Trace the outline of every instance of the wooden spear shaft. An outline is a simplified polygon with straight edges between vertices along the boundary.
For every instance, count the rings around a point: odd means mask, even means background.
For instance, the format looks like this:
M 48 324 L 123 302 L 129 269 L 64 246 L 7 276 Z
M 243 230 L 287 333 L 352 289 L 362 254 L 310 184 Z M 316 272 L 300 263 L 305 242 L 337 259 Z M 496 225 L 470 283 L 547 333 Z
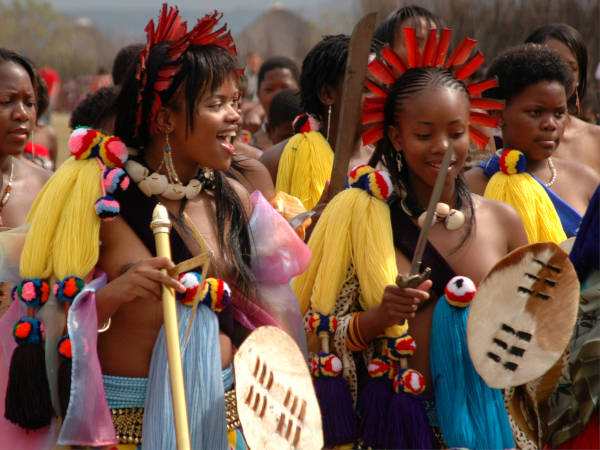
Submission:
M 177 450 L 190 450 L 190 437 L 184 383 L 177 315 L 175 294 L 173 289 L 164 285 L 160 286 L 162 290 L 162 301 L 170 380 L 176 437 Z M 166 208 L 159 203 L 153 211 L 151 226 L 155 239 L 157 256 L 171 258 L 171 251 L 169 237 L 171 225 Z M 167 274 L 166 269 L 162 271 Z

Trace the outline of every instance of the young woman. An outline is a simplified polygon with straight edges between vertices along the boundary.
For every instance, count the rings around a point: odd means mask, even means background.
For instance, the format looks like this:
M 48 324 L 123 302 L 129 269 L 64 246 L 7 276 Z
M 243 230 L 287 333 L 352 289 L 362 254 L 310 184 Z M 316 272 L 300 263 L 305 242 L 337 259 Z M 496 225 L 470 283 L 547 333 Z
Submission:
M 23 153 L 25 146 L 31 137 L 32 131 L 35 126 L 37 114 L 37 87 L 35 69 L 31 63 L 23 57 L 10 50 L 0 48 L 0 126 L 2 130 L 0 138 L 0 170 L 2 174 L 2 182 L 0 202 L 0 224 L 4 227 L 12 228 L 23 224 L 37 194 L 52 173 L 22 161 L 19 157 Z
M 600 153 L 598 149 L 600 142 L 600 126 L 591 124 L 579 119 L 581 102 L 584 102 L 587 84 L 588 51 L 584 38 L 577 30 L 566 24 L 549 24 L 534 30 L 524 42 L 542 44 L 557 51 L 567 62 L 574 73 L 575 82 L 568 98 L 569 115 L 564 135 L 555 153 L 557 157 L 582 163 L 600 173 Z
M 390 344 L 400 345 L 407 330 L 417 344 L 408 364 L 424 376 L 425 393 L 431 394 L 434 381 L 431 376 L 429 347 L 434 308 L 446 284 L 455 273 L 468 276 L 477 284 L 493 264 L 511 250 L 527 242 L 519 217 L 511 207 L 470 193 L 460 176 L 469 144 L 469 94 L 464 84 L 449 71 L 438 67 L 417 67 L 406 70 L 387 89 L 369 84 L 376 97 L 372 103 L 382 109 L 375 111 L 365 106 L 364 122 L 377 122 L 363 137 L 378 129 L 381 134 L 371 164 L 382 161 L 391 175 L 391 186 L 386 181 L 386 176 L 364 166 L 354 169 L 347 178 L 351 187 L 361 186 L 374 197 L 358 189 L 348 189 L 331 200 L 315 228 L 309 242 L 313 257 L 309 269 L 294 283 L 309 329 L 315 322 L 314 313 L 320 314 L 320 323 L 331 320 L 324 317 L 335 316 L 337 327 L 330 331 L 333 351 L 343 365 L 343 377 L 348 382 L 354 401 L 358 398 L 361 434 L 366 443 L 375 447 L 426 448 L 437 443 L 420 439 L 428 433 L 417 428 L 415 414 L 408 414 L 415 429 L 390 426 L 399 412 L 382 397 L 364 391 L 368 371 L 372 378 L 381 376 L 378 367 L 388 367 L 384 361 Z M 465 217 L 455 225 L 451 219 L 434 224 L 428 237 L 430 243 L 422 264 L 432 268 L 433 282 L 426 281 L 415 287 L 398 287 L 395 276 L 409 272 L 419 230 L 417 220 L 427 205 L 444 156 L 451 145 L 454 149 L 440 201 L 445 203 L 446 216 Z M 377 398 L 375 408 L 382 411 L 379 426 L 388 436 L 374 436 L 369 416 L 360 406 L 370 402 L 369 397 Z M 370 68 L 375 77 L 395 73 L 380 60 L 379 71 L 372 62 Z M 333 432 L 329 437 L 325 426 L 326 443 L 341 443 Z M 318 345 L 309 333 L 309 349 L 317 351 Z M 321 377 L 320 360 L 313 364 L 314 373 Z M 428 403 L 422 395 L 417 402 Z
M 134 71 L 130 71 L 115 102 L 115 137 L 92 129 L 76 129 L 69 142 L 73 156 L 59 168 L 40 196 L 30 216 L 31 227 L 21 261 L 22 284 L 19 297 L 25 301 L 35 293 L 41 304 L 39 320 L 61 333 L 68 329 L 68 337 L 58 341 L 59 354 L 73 365 L 71 389 L 62 389 L 59 376 L 60 407 L 64 420 L 58 442 L 67 445 L 106 445 L 115 441 L 111 413 L 120 443 L 139 444 L 143 432 L 144 448 L 174 448 L 175 442 L 161 303 L 161 283 L 175 290 L 182 299 L 177 305 L 180 337 L 184 343 L 189 324 L 190 335 L 182 351 L 192 446 L 196 448 L 227 448 L 244 442 L 234 412 L 232 351 L 256 325 L 286 323 L 302 332 L 301 316 L 280 303 L 271 302 L 287 312 L 279 314 L 277 322 L 251 299 L 260 291 L 261 271 L 251 269 L 251 260 L 258 263 L 265 246 L 261 230 L 248 221 L 265 222 L 253 214 L 253 203 L 243 187 L 225 176 L 234 150 L 232 142 L 239 123 L 237 70 L 233 41 L 216 12 L 203 18 L 189 32 L 177 9 L 164 6 L 158 23 L 148 25 L 148 41 Z M 211 284 L 199 285 L 199 276 L 189 272 L 180 279 L 161 270 L 175 267 L 169 259 L 155 257 L 154 236 L 149 226 L 154 208 L 159 202 L 167 208 L 173 227 L 170 235 L 172 258 L 175 264 L 203 254 L 196 270 L 207 269 Z M 52 423 L 52 407 L 49 414 L 26 421 L 22 414 L 12 420 L 25 429 L 38 429 Z M 97 405 L 94 429 L 82 427 L 77 418 L 85 417 Z M 288 277 L 280 283 L 289 290 L 289 279 L 297 273 L 277 274 L 269 279 Z M 58 280 L 53 298 L 45 287 L 52 276 Z M 186 305 L 201 292 L 202 301 L 194 312 Z M 82 308 L 91 314 L 91 324 L 77 315 Z M 85 374 L 80 371 L 81 358 L 91 364 Z M 27 305 L 28 317 L 38 314 L 30 301 Z M 54 334 L 46 336 L 46 346 L 52 349 Z M 54 403 L 54 380 L 49 378 L 51 399 Z M 95 269 L 103 271 L 106 277 L 93 279 Z M 56 316 L 44 315 L 53 307 L 61 312 Z M 97 346 L 99 362 L 88 350 Z M 136 154 L 124 164 L 128 151 Z M 90 334 L 81 338 L 82 328 Z M 287 256 L 297 262 L 296 253 Z M 278 243 L 277 235 L 267 237 Z M 290 305 L 298 307 L 293 296 Z M 67 339 L 73 346 L 61 345 Z M 65 309 L 69 319 L 64 325 Z
M 536 178 L 520 174 L 514 177 L 503 177 L 501 173 L 490 181 L 511 183 L 535 179 L 537 183 L 528 185 L 540 192 L 540 197 L 519 194 L 520 189 L 516 189 L 513 204 L 522 214 L 530 241 L 547 240 L 559 241 L 574 234 L 600 179 L 593 170 L 575 161 L 555 158 L 554 155 L 561 142 L 568 121 L 567 98 L 573 78 L 572 71 L 564 60 L 553 50 L 529 44 L 515 47 L 505 51 L 492 62 L 486 74 L 490 77 L 498 77 L 499 85 L 488 95 L 506 102 L 499 114 L 504 150 L 516 149 L 523 153 L 526 160 L 526 172 Z M 485 189 L 499 160 L 497 155 L 482 167 L 476 167 L 467 173 L 467 180 L 473 192 L 489 195 L 497 195 Z M 498 195 L 510 195 L 509 184 L 503 189 L 497 188 Z M 531 211 L 540 211 L 539 219 Z

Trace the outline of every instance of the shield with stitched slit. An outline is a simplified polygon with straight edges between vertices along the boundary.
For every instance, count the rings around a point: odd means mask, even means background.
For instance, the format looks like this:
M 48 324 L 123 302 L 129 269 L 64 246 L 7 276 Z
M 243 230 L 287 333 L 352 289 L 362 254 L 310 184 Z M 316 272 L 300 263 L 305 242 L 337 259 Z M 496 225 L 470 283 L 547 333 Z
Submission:
M 279 328 L 264 325 L 252 332 L 237 351 L 234 360 L 236 383 L 237 411 L 249 449 L 322 449 L 324 444 L 320 410 L 306 362 L 300 350 L 292 338 Z
M 516 249 L 501 260 L 492 268 L 480 285 L 470 307 L 467 325 L 467 337 L 469 354 L 477 371 L 491 388 L 504 388 L 524 384 L 539 377 L 548 371 L 558 360 L 568 344 L 576 318 L 579 298 L 579 284 L 576 273 L 566 253 L 554 243 L 536 243 Z

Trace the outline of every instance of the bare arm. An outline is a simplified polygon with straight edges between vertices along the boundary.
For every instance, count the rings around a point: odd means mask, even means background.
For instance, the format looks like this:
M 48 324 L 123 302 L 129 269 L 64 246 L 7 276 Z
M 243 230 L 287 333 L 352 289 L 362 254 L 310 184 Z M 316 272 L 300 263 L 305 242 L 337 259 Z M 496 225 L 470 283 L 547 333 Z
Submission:
M 471 192 L 479 195 L 483 196 L 486 187 L 489 180 L 489 178 L 483 173 L 483 169 L 479 167 L 474 167 L 464 173 L 465 180 Z

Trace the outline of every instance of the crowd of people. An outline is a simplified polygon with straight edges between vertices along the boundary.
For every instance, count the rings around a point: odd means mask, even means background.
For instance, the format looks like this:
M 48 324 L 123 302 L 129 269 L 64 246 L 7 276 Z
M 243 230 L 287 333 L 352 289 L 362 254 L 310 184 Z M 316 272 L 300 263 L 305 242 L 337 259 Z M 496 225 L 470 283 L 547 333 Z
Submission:
M 470 38 L 451 49 L 451 25 L 427 9 L 413 5 L 396 10 L 375 29 L 362 93 L 360 123 L 355 124 L 352 148 L 342 149 L 336 142 L 343 129 L 344 79 L 351 38 L 346 35 L 327 35 L 310 50 L 300 65 L 283 55 L 264 60 L 250 52 L 244 74 L 231 36 L 217 11 L 186 25 L 176 8 L 165 4 L 159 16 L 146 26 L 147 41 L 123 47 L 115 59 L 111 86 L 101 85 L 79 103 L 70 117 L 69 159 L 56 168 L 56 136 L 43 118 L 51 103 L 47 83 L 31 61 L 9 49 L 0 49 L 0 256 L 0 390 L 5 396 L 0 430 L 0 448 L 53 448 L 57 445 L 102 448 L 177 448 L 163 322 L 162 285 L 176 292 L 191 448 L 247 449 L 235 402 L 234 354 L 253 330 L 268 325 L 281 328 L 295 340 L 312 376 L 322 418 L 323 437 L 326 448 L 600 448 L 599 383 L 600 246 L 599 241 L 600 127 L 584 119 L 588 57 L 584 37 L 568 24 L 548 24 L 532 31 L 524 43 L 483 59 Z M 507 300 L 496 307 L 506 315 L 486 354 L 499 374 L 527 372 L 526 382 L 493 385 L 482 363 L 468 355 L 487 327 L 466 317 L 477 285 L 490 285 L 492 278 Z M 166 206 L 171 222 L 171 258 L 159 257 L 150 224 L 156 204 Z M 564 323 L 569 335 L 556 336 L 534 313 L 534 301 L 559 302 L 558 293 L 580 301 L 563 307 L 578 313 L 570 319 L 560 308 L 548 306 L 543 320 Z M 414 260 L 427 217 L 433 220 L 416 274 Z M 346 190 L 330 194 L 329 182 L 335 169 L 347 176 Z M 541 272 L 517 268 L 527 250 Z M 506 339 L 509 333 L 530 343 L 530 352 Z M 349 167 L 335 166 L 338 151 L 349 156 Z M 551 272 L 573 273 L 573 279 L 545 277 Z M 428 209 L 433 195 L 439 195 L 433 215 Z M 539 256 L 540 246 L 558 256 Z M 562 339 L 569 344 L 544 353 Z

